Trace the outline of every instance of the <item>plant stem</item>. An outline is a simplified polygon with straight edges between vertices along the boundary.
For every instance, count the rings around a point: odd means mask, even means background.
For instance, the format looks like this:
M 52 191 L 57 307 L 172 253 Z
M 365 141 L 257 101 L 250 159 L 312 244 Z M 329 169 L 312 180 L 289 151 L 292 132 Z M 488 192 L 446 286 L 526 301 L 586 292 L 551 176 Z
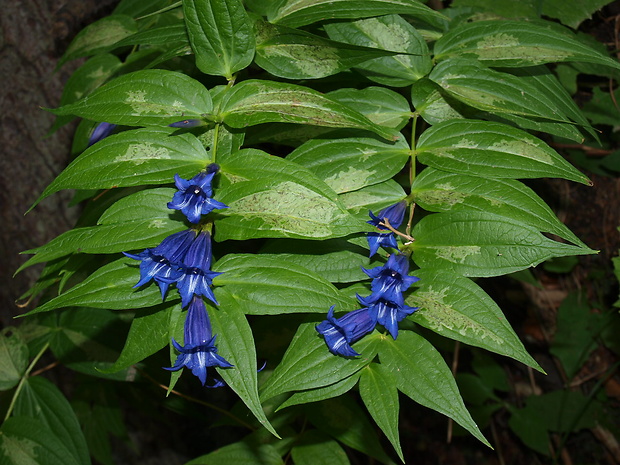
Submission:
M 4 421 L 8 420 L 15 406 L 18 397 L 23 387 L 26 380 L 38 361 L 49 347 L 49 341 L 42 348 L 32 361 L 22 376 L 13 395 L 12 399 L 5 416 Z

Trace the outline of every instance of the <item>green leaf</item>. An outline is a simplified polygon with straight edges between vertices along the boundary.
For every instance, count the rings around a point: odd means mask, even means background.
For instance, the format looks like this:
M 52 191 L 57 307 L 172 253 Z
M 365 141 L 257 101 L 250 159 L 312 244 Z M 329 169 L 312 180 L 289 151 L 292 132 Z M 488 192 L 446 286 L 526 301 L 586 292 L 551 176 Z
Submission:
M 316 402 L 337 397 L 351 390 L 357 383 L 359 379 L 360 373 L 359 371 L 345 378 L 330 385 L 293 393 L 289 398 L 278 407 L 277 411 L 290 406 Z
M 167 46 L 167 48 L 183 46 L 189 46 L 189 40 L 187 30 L 185 24 L 173 24 L 149 29 L 138 32 L 118 42 L 114 46 L 116 47 L 132 45 L 139 45 L 141 46 L 148 45 Z
M 66 463 L 73 461 L 80 464 L 90 464 L 90 458 L 85 439 L 74 412 L 69 403 L 59 389 L 46 379 L 41 377 L 30 377 L 24 384 L 15 404 L 14 417 L 29 417 L 40 421 L 45 427 L 49 431 L 61 441 L 70 455 L 67 459 L 72 459 Z
M 392 14 L 407 14 L 433 25 L 444 27 L 450 19 L 415 0 L 366 0 L 362 3 L 357 0 L 315 0 L 311 2 L 303 0 L 276 0 L 269 10 L 268 20 L 273 23 L 279 23 L 291 27 L 297 27 L 328 19 L 354 19 Z
M 327 400 L 317 404 L 309 405 L 304 409 L 309 420 L 320 430 L 330 435 L 342 443 L 378 460 L 387 465 L 395 464 L 385 452 L 380 444 L 374 427 L 369 421 L 359 405 L 349 396 L 341 396 L 340 398 Z
M 445 415 L 451 418 L 483 443 L 490 447 L 489 443 L 482 434 L 466 409 L 451 372 L 439 352 L 427 341 L 417 334 L 410 331 L 401 331 L 396 340 L 383 336 L 379 347 L 379 355 L 381 363 L 391 371 L 396 381 L 397 388 L 406 395 L 418 403 Z
M 365 187 L 356 191 L 346 193 L 338 196 L 346 208 L 360 218 L 365 221 L 369 219 L 368 211 L 377 212 L 386 207 L 394 204 L 404 199 L 406 195 L 401 185 L 392 179 L 381 183 Z
M 303 433 L 303 434 L 296 444 L 291 450 L 291 455 L 295 465 L 351 465 L 346 453 L 338 443 L 322 433 L 316 430 L 310 430 Z
M 85 63 L 73 73 L 65 85 L 61 96 L 60 105 L 63 106 L 74 102 L 89 94 L 109 79 L 122 65 L 118 57 L 110 54 L 102 54 L 92 58 Z M 73 116 L 68 115 L 66 116 L 58 116 L 49 132 L 53 132 L 63 125 L 71 121 Z
M 157 286 L 152 283 L 143 288 L 137 290 L 132 288 L 139 280 L 139 274 L 138 265 L 135 260 L 123 257 L 102 267 L 83 281 L 59 296 L 30 311 L 27 315 L 44 312 L 64 307 L 79 306 L 117 310 L 151 307 L 161 303 L 161 295 Z M 177 300 L 176 294 L 173 301 Z
M 265 400 L 283 393 L 293 391 L 301 391 L 333 384 L 352 375 L 371 362 L 376 353 L 379 334 L 374 333 L 353 344 L 353 348 L 360 353 L 360 357 L 350 358 L 340 357 L 329 352 L 324 340 L 317 332 L 315 328 L 315 323 L 305 323 L 300 326 L 282 360 L 266 383 L 262 386 L 261 399 Z
M 409 103 L 406 98 L 393 90 L 382 87 L 371 87 L 360 89 L 342 88 L 328 93 L 329 98 L 333 99 L 359 112 L 376 124 L 399 130 L 404 127 L 412 115 Z
M 507 217 L 534 227 L 541 231 L 555 234 L 581 247 L 586 247 L 555 215 L 543 200 L 531 189 L 518 181 L 507 179 L 493 179 L 489 171 L 489 177 L 468 176 L 463 174 L 448 173 L 430 168 L 426 168 L 416 178 L 412 186 L 412 195 L 415 202 L 426 210 L 435 212 L 458 211 L 481 211 Z M 482 174 L 482 169 L 476 172 Z
M 138 71 L 121 76 L 111 81 L 80 101 L 51 110 L 55 115 L 73 115 L 98 121 L 131 126 L 164 126 L 184 119 L 209 117 L 213 108 L 210 94 L 202 84 L 184 74 L 167 70 L 151 69 Z
M 490 66 L 520 67 L 537 65 L 545 63 L 573 61 L 600 64 L 619 69 L 620 65 L 617 61 L 601 54 L 574 38 L 569 31 L 558 31 L 557 24 L 553 28 L 529 22 L 523 21 L 490 20 L 487 21 L 464 22 L 440 38 L 435 45 L 435 58 L 439 61 L 453 57 L 472 58 Z
M 440 86 L 427 78 L 422 78 L 413 84 L 411 90 L 411 101 L 416 110 L 429 125 L 434 125 L 452 119 L 464 118 L 458 108 L 463 105 L 457 100 L 451 97 L 447 96 Z
M 11 417 L 3 423 L 0 429 L 0 463 L 8 465 L 81 465 L 90 464 L 89 460 L 83 462 L 78 460 L 71 452 L 65 443 L 49 429 L 44 421 L 26 417 Z
M 236 393 L 255 416 L 260 423 L 276 437 L 280 437 L 268 420 L 264 412 L 259 399 L 258 391 L 256 351 L 252 331 L 244 314 L 247 304 L 240 301 L 224 288 L 218 293 L 219 309 L 209 308 L 209 314 L 213 327 L 213 335 L 219 335 L 217 342 L 218 353 L 234 366 L 230 368 L 217 368 L 218 373 L 229 387 Z
M 17 385 L 25 371 L 28 364 L 28 356 L 29 354 L 28 347 L 24 341 L 18 329 L 11 327 L 6 327 L 0 331 L 0 391 L 8 390 Z
M 301 238 L 318 240 L 345 236 L 357 232 L 367 231 L 368 227 L 350 215 L 338 200 L 326 197 L 315 188 L 311 189 L 296 182 L 282 172 L 280 179 L 237 182 L 218 191 L 218 199 L 231 208 L 219 211 L 224 218 L 215 221 L 218 242 L 229 239 L 241 240 L 255 238 L 276 237 Z
M 44 245 L 25 252 L 36 254 L 20 267 L 18 271 L 34 264 L 52 260 L 70 254 L 84 253 L 93 254 L 108 254 L 156 246 L 165 238 L 171 234 L 186 229 L 185 224 L 177 219 L 172 219 L 165 202 L 171 198 L 172 189 L 155 189 L 142 191 L 122 199 L 104 213 L 102 224 L 89 227 L 75 228 L 64 233 Z M 153 199 L 158 200 L 159 204 L 152 204 Z
M 521 130 L 499 123 L 460 119 L 446 121 L 431 127 L 420 136 L 416 151 L 421 162 L 438 169 L 466 174 L 471 174 L 473 170 L 478 176 L 500 178 L 522 178 L 557 177 L 591 185 L 589 180 L 555 151 L 541 140 Z
M 47 187 L 33 206 L 48 196 L 63 189 L 109 189 L 117 187 L 139 186 L 153 184 L 165 184 L 173 182 L 175 173 L 184 178 L 192 177 L 211 162 L 211 155 L 207 153 L 201 143 L 191 134 L 187 133 L 174 136 L 170 135 L 171 130 L 155 128 L 146 128 L 128 131 L 107 137 L 90 147 L 77 158 Z
M 353 128 L 371 131 L 388 140 L 395 140 L 396 137 L 392 131 L 374 123 L 358 112 L 318 92 L 306 87 L 272 81 L 258 80 L 247 80 L 233 87 L 223 98 L 219 117 L 227 124 L 236 128 L 241 128 L 262 123 L 275 122 L 297 123 L 340 128 Z
M 546 16 L 558 19 L 564 24 L 573 28 L 577 28 L 583 21 L 591 18 L 592 14 L 596 12 L 606 5 L 612 3 L 612 0 L 545 0 L 542 4 L 542 13 Z
M 489 213 L 467 212 L 436 213 L 423 218 L 414 228 L 412 235 L 416 240 L 410 247 L 415 251 L 413 258 L 419 267 L 435 267 L 465 276 L 478 277 L 486 277 L 503 275 L 534 266 L 552 257 L 567 256 L 598 253 L 593 250 L 556 242 L 543 236 L 538 230 L 525 224 Z
M 410 246 L 414 251 L 413 259 L 420 268 L 437 268 L 465 276 L 477 276 L 481 277 L 498 276 L 510 273 L 534 266 L 550 258 L 577 255 L 596 254 L 594 250 L 556 242 L 543 236 L 537 229 L 522 223 L 489 213 L 465 212 L 435 213 L 424 218 L 413 228 L 412 236 L 417 240 Z
M 217 298 L 223 289 L 241 303 L 248 314 L 275 314 L 304 312 L 311 313 L 326 313 L 331 305 L 337 305 L 338 310 L 353 310 L 357 304 L 354 299 L 344 297 L 332 284 L 322 277 L 301 266 L 268 256 L 229 254 L 218 261 L 213 267 L 213 271 L 225 273 L 214 278 L 214 292 Z
M 366 47 L 359 47 L 329 40 L 302 30 L 273 25 L 257 19 L 255 26 L 257 39 L 256 64 L 273 75 L 288 79 L 316 79 L 332 75 L 373 58 L 394 55 L 390 52 Z
M 598 346 L 592 335 L 589 327 L 593 324 L 593 316 L 585 296 L 575 291 L 566 297 L 560 306 L 557 315 L 557 326 L 550 352 L 561 361 L 567 377 L 571 379 L 586 361 L 591 353 Z
M 253 60 L 255 48 L 255 39 L 252 25 L 241 1 L 237 0 L 183 0 L 183 11 L 190 41 L 196 57 L 196 65 L 204 74 L 223 76 L 230 80 L 234 73 L 247 67 Z
M 540 366 L 528 353 L 496 303 L 477 285 L 470 279 L 437 269 L 423 268 L 414 272 L 420 279 L 418 289 L 406 299 L 408 305 L 420 307 L 409 319 L 443 336 L 513 358 L 542 372 Z
M 399 408 L 398 391 L 396 387 L 394 378 L 389 369 L 382 365 L 376 363 L 372 363 L 361 370 L 360 383 L 359 388 L 361 397 L 369 412 L 377 424 L 391 442 L 399 457 L 404 464 L 405 462 L 399 439 L 398 420 Z
M 133 320 L 123 348 L 116 362 L 103 370 L 104 373 L 114 373 L 130 367 L 142 361 L 167 346 L 175 335 L 174 331 L 179 320 L 184 317 L 180 304 L 173 305 L 164 304 L 151 308 L 137 310 Z
M 410 85 L 430 72 L 432 66 L 429 49 L 423 37 L 411 24 L 398 15 L 390 15 L 348 22 L 339 22 L 325 24 L 324 28 L 331 39 L 357 46 L 371 47 L 401 53 L 395 56 L 374 58 L 356 66 L 360 73 L 371 80 L 392 87 L 402 87 Z
M 286 263 L 302 266 L 333 283 L 339 283 L 354 282 L 368 279 L 367 275 L 362 271 L 362 267 L 368 268 L 369 264 L 379 264 L 376 260 L 369 260 L 367 250 L 351 244 L 343 239 L 339 239 L 316 242 L 277 239 L 269 242 L 261 249 L 261 253 Z
M 541 119 L 553 122 L 570 122 L 567 116 L 548 98 L 525 80 L 513 75 L 489 69 L 478 62 L 459 58 L 452 58 L 438 63 L 429 75 L 430 79 L 441 86 L 448 94 L 472 107 L 493 113 L 522 116 L 531 119 Z
M 255 444 L 248 442 L 241 441 L 235 443 L 229 444 L 210 453 L 194 459 L 184 465 L 220 465 L 224 464 L 247 465 L 285 465 L 282 459 L 275 447 L 269 444 Z
M 303 144 L 287 156 L 287 160 L 294 162 L 307 168 L 326 183 L 337 193 L 349 192 L 390 179 L 398 173 L 409 159 L 411 151 L 404 137 L 392 144 L 369 138 L 321 138 L 311 140 Z
M 115 14 L 103 18 L 89 25 L 80 31 L 73 40 L 58 63 L 57 68 L 59 68 L 65 63 L 76 58 L 92 55 L 105 51 L 112 45 L 128 36 L 134 34 L 137 30 L 136 22 L 128 16 L 119 14 Z

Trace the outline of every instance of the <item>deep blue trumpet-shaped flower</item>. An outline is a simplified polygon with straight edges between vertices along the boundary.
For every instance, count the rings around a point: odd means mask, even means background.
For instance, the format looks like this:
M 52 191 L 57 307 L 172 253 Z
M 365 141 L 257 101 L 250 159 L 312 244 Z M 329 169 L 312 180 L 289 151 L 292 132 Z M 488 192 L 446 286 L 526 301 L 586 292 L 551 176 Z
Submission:
M 387 218 L 391 226 L 396 230 L 402 224 L 407 203 L 403 200 L 380 211 L 376 217 L 370 210 L 369 215 L 372 219 L 366 222 L 375 226 L 380 230 L 389 231 L 388 229 L 380 225 Z M 380 247 L 389 247 L 398 249 L 398 245 L 395 236 L 393 232 L 382 233 L 376 232 L 371 232 L 367 234 L 367 238 L 370 249 L 370 256 L 374 255 Z
M 140 279 L 134 287 L 139 287 L 154 279 L 160 288 L 163 299 L 170 284 L 180 278 L 183 274 L 179 267 L 179 265 L 187 252 L 195 237 L 195 233 L 191 230 L 186 230 L 171 235 L 165 238 L 159 245 L 152 249 L 146 249 L 142 252 L 138 254 L 123 253 L 127 256 L 136 260 L 141 260 L 140 267 Z
M 213 209 L 218 209 L 229 208 L 225 204 L 211 198 L 213 194 L 211 183 L 216 172 L 201 172 L 190 180 L 186 180 L 175 174 L 175 184 L 178 190 L 174 195 L 172 201 L 167 204 L 168 208 L 182 211 L 191 223 L 199 223 L 201 215 L 210 213 Z
M 414 276 L 408 276 L 409 268 L 409 261 L 407 256 L 398 254 L 392 254 L 384 266 L 372 268 L 371 270 L 363 269 L 366 274 L 373 279 L 371 286 L 375 299 L 383 298 L 396 303 L 402 301 L 402 292 L 406 291 L 411 285 L 420 279 Z
M 176 284 L 182 299 L 182 307 L 187 306 L 194 295 L 203 296 L 207 298 L 216 304 L 218 304 L 211 288 L 212 279 L 222 273 L 214 272 L 210 270 L 211 262 L 211 238 L 209 232 L 201 232 L 192 243 L 186 253 L 180 266 L 182 273 L 178 279 Z
M 377 298 L 372 294 L 366 297 L 357 296 L 360 303 L 366 307 L 370 313 L 371 317 L 375 319 L 377 323 L 385 327 L 390 333 L 394 340 L 398 334 L 398 323 L 416 311 L 419 307 L 411 307 L 399 302 L 395 302 L 381 298 Z
M 192 128 L 203 124 L 205 123 L 201 120 L 197 119 L 188 119 L 176 122 L 175 122 L 168 125 L 169 127 L 178 128 Z
M 326 319 L 316 326 L 316 330 L 323 336 L 328 347 L 331 352 L 336 355 L 351 357 L 360 355 L 356 351 L 352 349 L 351 345 L 356 341 L 373 330 L 377 322 L 369 312 L 367 308 L 364 308 L 350 312 L 339 318 L 334 317 L 334 306 L 331 306 Z
M 172 371 L 176 371 L 185 367 L 191 370 L 194 375 L 199 378 L 203 386 L 206 384 L 207 376 L 207 368 L 216 366 L 223 367 L 232 367 L 232 365 L 216 352 L 215 342 L 216 336 L 212 335 L 212 331 L 210 322 L 204 302 L 200 297 L 194 295 L 189 306 L 184 327 L 184 345 L 182 346 L 175 340 L 172 341 L 175 348 L 180 352 L 173 366 L 165 369 Z M 216 381 L 215 384 L 208 387 L 217 387 L 223 384 L 221 381 Z
M 88 146 L 89 147 L 97 142 L 110 135 L 116 127 L 117 125 L 105 122 L 101 122 L 94 128 L 89 138 Z

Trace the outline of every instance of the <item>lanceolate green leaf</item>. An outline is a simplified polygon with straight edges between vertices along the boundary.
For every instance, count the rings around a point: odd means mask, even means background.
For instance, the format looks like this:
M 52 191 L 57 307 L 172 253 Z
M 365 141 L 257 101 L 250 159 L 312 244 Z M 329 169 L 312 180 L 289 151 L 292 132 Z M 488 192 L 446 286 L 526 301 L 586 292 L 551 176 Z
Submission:
M 23 387 L 17 399 L 15 406 L 14 415 L 18 417 L 28 417 L 36 419 L 42 422 L 48 430 L 52 432 L 64 445 L 69 453 L 67 459 L 71 458 L 77 463 L 86 465 L 90 463 L 88 448 L 83 434 L 75 414 L 68 401 L 57 387 L 48 380 L 39 376 L 28 378 Z
M 411 88 L 411 101 L 416 110 L 425 121 L 432 125 L 437 124 L 450 119 L 456 119 L 465 117 L 459 110 L 459 106 L 464 108 L 464 104 L 453 98 L 448 96 L 439 85 L 427 78 L 422 78 L 414 83 Z
M 494 179 L 490 177 L 481 177 L 450 173 L 433 169 L 428 167 L 417 176 L 412 186 L 412 193 L 415 202 L 427 210 L 436 212 L 453 211 L 483 211 L 507 217 L 534 227 L 541 231 L 553 233 L 582 247 L 586 247 L 555 215 L 545 202 L 532 190 L 518 181 L 505 179 Z
M 587 46 L 575 38 L 569 30 L 559 32 L 557 27 L 551 28 L 525 21 L 490 20 L 486 21 L 464 22 L 440 38 L 435 45 L 436 60 L 441 60 L 452 57 L 464 57 L 476 59 L 490 66 L 522 67 L 554 62 L 577 61 L 606 65 L 612 68 L 620 69 L 620 63 Z
M 399 130 L 404 127 L 412 115 L 409 102 L 400 94 L 388 88 L 371 86 L 361 89 L 344 88 L 327 93 L 329 97 L 361 113 L 374 123 Z
M 353 45 L 377 48 L 402 53 L 396 56 L 376 58 L 356 66 L 363 75 L 376 82 L 395 87 L 403 87 L 411 84 L 427 74 L 432 68 L 429 49 L 424 39 L 417 30 L 398 14 L 349 22 L 341 22 L 326 24 L 325 29 L 331 39 Z
M 474 172 L 481 177 L 515 178 L 558 177 L 590 185 L 590 181 L 555 151 L 541 140 L 521 130 L 499 123 L 459 119 L 446 121 L 431 127 L 420 136 L 416 151 L 421 162 L 438 169 L 466 174 Z
M 466 429 L 479 440 L 490 447 L 489 443 L 482 434 L 466 409 L 451 372 L 439 352 L 427 341 L 417 334 L 410 331 L 401 331 L 397 339 L 393 340 L 389 337 L 383 337 L 379 346 L 379 355 L 381 363 L 390 370 L 396 381 L 396 385 L 401 392 L 420 404 L 442 413 L 451 418 Z
M 217 341 L 218 353 L 234 366 L 230 368 L 217 368 L 218 373 L 230 388 L 235 391 L 264 427 L 277 437 L 279 436 L 267 418 L 262 408 L 259 398 L 258 391 L 256 351 L 252 331 L 244 314 L 244 305 L 240 304 L 227 289 L 220 289 L 218 296 L 219 308 L 214 308 L 210 304 L 209 309 L 210 320 L 213 326 L 213 334 L 218 336 Z
M 289 398 L 278 407 L 277 411 L 290 406 L 310 403 L 333 398 L 344 394 L 352 389 L 357 383 L 359 379 L 360 372 L 358 371 L 350 376 L 334 383 L 333 384 L 321 387 L 293 393 Z
M 233 74 L 249 65 L 254 57 L 255 41 L 253 28 L 241 0 L 183 0 L 183 11 L 190 41 L 196 57 L 196 64 L 199 69 L 206 74 L 222 76 L 231 79 Z
M 308 168 L 331 187 L 335 192 L 340 193 L 352 191 L 390 179 L 400 171 L 408 160 L 411 152 L 407 142 L 402 138 L 392 144 L 369 138 L 346 138 L 340 139 L 321 138 L 308 141 L 288 155 L 287 159 Z
M 361 114 L 322 94 L 306 87 L 272 81 L 258 80 L 246 80 L 235 86 L 224 96 L 219 117 L 228 125 L 239 128 L 262 123 L 273 122 L 297 123 L 331 127 L 363 129 L 374 132 L 389 140 L 396 139 L 393 132 L 372 122 Z
M 381 364 L 371 363 L 360 371 L 361 375 L 359 388 L 361 397 L 369 412 L 377 424 L 388 438 L 392 444 L 402 462 L 405 463 L 403 453 L 400 445 L 398 423 L 399 404 L 398 395 L 398 391 L 392 374 L 388 368 Z
M 63 189 L 102 189 L 157 184 L 167 184 L 173 182 L 175 173 L 185 178 L 190 178 L 206 167 L 211 161 L 211 157 L 194 135 L 188 133 L 172 136 L 170 129 L 147 128 L 133 130 L 110 136 L 90 147 L 71 163 L 45 190 L 33 206 L 48 196 Z
M 514 115 L 528 118 L 541 119 L 550 122 L 570 122 L 569 118 L 548 98 L 525 80 L 513 75 L 486 68 L 477 61 L 459 58 L 453 58 L 439 63 L 430 74 L 429 78 L 441 86 L 448 94 L 472 107 L 492 113 Z
M 139 280 L 140 275 L 137 261 L 124 257 L 102 267 L 83 281 L 59 296 L 32 310 L 28 315 L 66 307 L 79 306 L 117 310 L 141 308 L 154 306 L 161 303 L 162 299 L 159 288 L 153 282 L 139 289 L 132 288 Z M 175 291 L 172 296 L 168 296 L 169 300 L 177 300 L 178 296 Z
M 261 394 L 261 399 L 265 400 L 285 392 L 305 390 L 330 385 L 348 377 L 370 363 L 376 353 L 379 334 L 375 333 L 367 336 L 352 346 L 361 356 L 350 359 L 334 355 L 328 351 L 326 344 L 315 329 L 315 323 L 307 323 L 300 326 L 283 358 L 263 387 Z
M 167 48 L 174 47 L 178 47 L 184 45 L 189 45 L 189 40 L 185 24 L 174 24 L 148 29 L 134 34 L 116 43 L 115 47 L 130 45 L 166 45 Z
M 258 20 L 255 24 L 257 37 L 256 64 L 273 75 L 289 79 L 315 79 L 329 76 L 348 69 L 353 66 L 373 58 L 393 55 L 392 52 L 365 47 L 359 47 L 325 39 L 301 30 L 275 25 Z
M 137 31 L 137 27 L 136 23 L 133 19 L 125 15 L 117 14 L 105 17 L 91 24 L 78 33 L 69 46 L 61 59 L 59 60 L 58 67 L 69 61 L 79 57 L 94 55 L 106 50 L 112 45 Z
M 326 313 L 331 305 L 337 305 L 337 310 L 354 310 L 357 301 L 345 297 L 327 280 L 301 266 L 268 256 L 232 254 L 221 259 L 213 266 L 213 270 L 224 273 L 214 279 L 215 295 L 219 297 L 220 285 L 239 302 L 245 306 L 246 314 L 276 314 L 301 312 L 306 313 Z
M 215 222 L 218 233 L 216 237 L 218 241 L 229 239 L 240 240 L 254 238 L 279 237 L 300 238 L 319 240 L 345 236 L 349 234 L 368 230 L 368 226 L 351 216 L 337 200 L 333 200 L 316 191 L 284 177 L 283 179 L 246 181 L 238 182 L 220 190 L 217 198 L 231 208 L 219 211 L 223 217 Z
M 549 258 L 597 253 L 593 250 L 557 242 L 543 236 L 538 230 L 525 224 L 489 213 L 468 211 L 464 212 L 436 213 L 423 218 L 414 228 L 412 234 L 415 240 L 410 246 L 414 252 L 413 259 L 420 268 L 433 267 L 465 276 L 480 277 L 499 276 L 534 266 Z
M 530 356 L 495 302 L 477 285 L 471 280 L 453 273 L 430 268 L 423 268 L 415 271 L 416 276 L 420 278 L 418 289 L 406 299 L 407 305 L 420 307 L 409 319 L 443 336 L 510 357 L 536 369 L 542 371 L 537 362 Z
M 443 27 L 447 25 L 449 19 L 419 2 L 415 0 L 366 0 L 362 2 L 355 0 L 317 0 L 310 2 L 303 0 L 277 0 L 269 10 L 268 20 L 273 23 L 277 23 L 293 27 L 303 26 L 315 22 L 330 19 L 361 18 L 391 14 L 407 14 L 433 25 Z
M 163 126 L 189 118 L 209 118 L 212 111 L 212 101 L 208 90 L 200 83 L 184 74 L 166 70 L 154 69 L 133 72 L 119 77 L 108 83 L 80 101 L 52 110 L 56 115 L 73 115 L 98 121 L 131 126 Z

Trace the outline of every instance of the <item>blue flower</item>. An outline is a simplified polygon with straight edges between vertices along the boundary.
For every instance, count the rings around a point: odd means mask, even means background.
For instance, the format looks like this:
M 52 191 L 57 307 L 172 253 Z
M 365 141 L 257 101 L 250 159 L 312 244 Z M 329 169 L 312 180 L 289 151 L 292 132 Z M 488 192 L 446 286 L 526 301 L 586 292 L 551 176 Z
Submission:
M 168 208 L 182 211 L 191 223 L 197 223 L 201 220 L 201 215 L 210 213 L 213 209 L 218 209 L 229 208 L 225 204 L 211 198 L 213 194 L 211 183 L 216 171 L 207 170 L 206 172 L 202 172 L 195 176 L 190 180 L 186 180 L 175 174 L 175 184 L 178 190 L 174 195 L 172 201 L 167 204 Z
M 378 267 L 368 270 L 363 268 L 364 272 L 373 279 L 371 286 L 375 299 L 384 298 L 393 302 L 400 302 L 402 299 L 402 292 L 406 291 L 411 285 L 420 279 L 414 276 L 408 276 L 409 268 L 409 261 L 407 256 L 398 254 L 392 254 L 384 266 Z
M 170 284 L 180 278 L 183 274 L 179 267 L 179 265 L 193 242 L 196 234 L 191 230 L 186 230 L 171 235 L 165 238 L 159 245 L 152 249 L 146 249 L 138 254 L 132 254 L 123 252 L 126 256 L 136 260 L 141 260 L 140 267 L 140 279 L 134 288 L 139 287 L 154 279 L 160 288 L 163 299 Z
M 379 324 L 385 327 L 390 333 L 394 340 L 398 334 L 398 323 L 408 316 L 414 313 L 418 308 L 405 305 L 404 302 L 395 302 L 382 298 L 378 298 L 372 294 L 367 297 L 357 296 L 360 303 L 367 308 L 371 316 Z M 399 300 L 403 301 L 402 294 Z
M 369 215 L 372 219 L 366 222 L 375 226 L 380 230 L 389 231 L 388 229 L 380 225 L 386 218 L 394 229 L 399 228 L 403 221 L 407 203 L 403 200 L 380 211 L 376 217 L 370 210 Z M 378 251 L 379 247 L 388 247 L 398 249 L 398 245 L 395 236 L 393 232 L 384 233 L 374 232 L 367 233 L 367 238 L 370 249 L 370 256 L 372 256 Z
M 205 123 L 201 120 L 197 119 L 188 119 L 176 122 L 175 122 L 168 125 L 169 127 L 178 128 L 192 128 L 203 124 Z
M 211 325 L 205 305 L 202 299 L 198 296 L 194 296 L 191 301 L 187 314 L 184 327 L 184 345 L 182 346 L 174 339 L 172 340 L 174 347 L 180 352 L 173 366 L 165 369 L 172 371 L 176 371 L 185 367 L 191 370 L 194 375 L 199 378 L 203 386 L 206 384 L 208 367 L 218 366 L 224 368 L 234 366 L 217 353 L 215 345 L 216 336 L 212 335 Z M 224 384 L 220 381 L 216 381 L 215 384 L 208 387 L 217 387 Z
M 186 253 L 180 266 L 182 273 L 178 279 L 176 284 L 182 299 L 182 307 L 187 306 L 194 295 L 204 296 L 216 304 L 218 303 L 211 289 L 212 279 L 222 273 L 214 272 L 210 270 L 211 262 L 211 238 L 209 232 L 201 232 L 192 243 Z
M 334 306 L 331 306 L 326 319 L 316 326 L 316 330 L 323 336 L 328 347 L 331 352 L 336 355 L 351 357 L 360 355 L 356 351 L 352 349 L 351 345 L 356 341 L 373 330 L 376 324 L 376 319 L 373 318 L 367 308 L 364 308 L 350 312 L 339 318 L 334 317 Z
M 89 138 L 88 146 L 90 147 L 92 145 L 110 135 L 116 127 L 117 125 L 105 122 L 101 122 L 94 128 Z

